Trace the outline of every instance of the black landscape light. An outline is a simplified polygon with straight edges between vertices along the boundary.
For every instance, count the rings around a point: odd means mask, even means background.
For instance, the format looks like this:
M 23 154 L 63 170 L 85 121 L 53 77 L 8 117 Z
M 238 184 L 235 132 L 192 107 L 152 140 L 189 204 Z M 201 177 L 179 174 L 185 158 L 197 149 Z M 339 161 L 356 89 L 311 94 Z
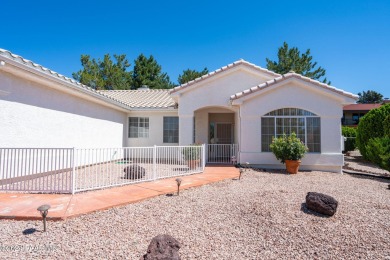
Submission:
M 178 178 L 176 179 L 177 185 L 177 195 L 179 195 L 180 187 L 182 180 L 183 179 Z
M 43 218 L 44 230 L 45 233 L 46 231 L 46 218 L 48 213 L 48 209 L 49 210 L 51 206 L 46 204 L 44 205 L 42 205 L 36 209 L 41 213 L 41 214 Z

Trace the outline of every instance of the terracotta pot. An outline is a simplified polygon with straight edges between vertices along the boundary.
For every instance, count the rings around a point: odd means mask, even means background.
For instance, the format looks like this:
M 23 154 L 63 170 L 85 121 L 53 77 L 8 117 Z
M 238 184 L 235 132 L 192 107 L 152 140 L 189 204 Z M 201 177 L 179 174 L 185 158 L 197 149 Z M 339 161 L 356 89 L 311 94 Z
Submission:
M 200 164 L 200 160 L 187 160 L 187 164 L 189 168 L 189 169 L 194 170 L 192 169 L 196 169 L 198 168 Z
M 297 174 L 298 172 L 301 161 L 299 160 L 285 160 L 286 168 L 287 172 L 291 174 Z

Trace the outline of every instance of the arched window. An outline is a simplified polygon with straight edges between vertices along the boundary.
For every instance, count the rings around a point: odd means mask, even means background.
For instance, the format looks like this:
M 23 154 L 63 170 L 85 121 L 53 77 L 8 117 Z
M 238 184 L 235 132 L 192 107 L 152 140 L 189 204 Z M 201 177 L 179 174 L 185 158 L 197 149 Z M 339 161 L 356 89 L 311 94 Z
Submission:
M 321 152 L 321 132 L 320 117 L 313 113 L 302 109 L 294 108 L 282 108 L 270 112 L 266 114 L 261 118 L 262 140 L 262 152 L 270 152 L 270 146 L 273 137 L 278 137 L 283 135 L 284 133 L 288 135 L 295 131 L 298 138 L 308 146 L 310 152 Z

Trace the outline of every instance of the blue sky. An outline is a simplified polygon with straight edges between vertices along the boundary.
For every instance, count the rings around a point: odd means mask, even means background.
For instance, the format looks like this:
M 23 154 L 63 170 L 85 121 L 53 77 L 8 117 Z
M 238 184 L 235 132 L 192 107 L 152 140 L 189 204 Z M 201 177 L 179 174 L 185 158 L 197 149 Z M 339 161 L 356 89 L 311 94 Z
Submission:
M 205 67 L 214 70 L 241 58 L 266 68 L 265 58 L 276 59 L 277 50 L 285 40 L 291 46 L 298 47 L 302 52 L 310 48 L 315 61 L 327 70 L 327 78 L 331 81 L 333 86 L 355 93 L 365 90 L 375 90 L 390 98 L 390 1 L 281 1 L 167 1 L 6 1 L 2 3 L 0 48 L 6 49 L 67 76 L 80 69 L 80 54 L 89 54 L 97 59 L 107 53 L 114 54 L 126 54 L 131 64 L 140 53 L 154 56 L 173 82 L 177 82 L 178 75 L 186 68 L 201 69 Z

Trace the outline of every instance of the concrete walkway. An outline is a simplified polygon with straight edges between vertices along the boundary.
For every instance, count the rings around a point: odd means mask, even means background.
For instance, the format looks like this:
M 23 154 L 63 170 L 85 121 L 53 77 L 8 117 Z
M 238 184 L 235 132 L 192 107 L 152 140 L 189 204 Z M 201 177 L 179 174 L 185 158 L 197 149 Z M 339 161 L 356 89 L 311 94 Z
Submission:
M 51 205 L 51 209 L 49 210 L 48 219 L 53 220 L 61 220 L 115 207 L 133 203 L 157 196 L 170 193 L 176 193 L 177 189 L 175 178 L 164 179 L 152 182 L 141 183 L 101 190 L 85 192 L 73 195 L 69 194 L 35 194 L 13 193 L 0 193 L 0 219 L 31 220 L 42 219 L 37 209 L 40 205 L 47 204 Z M 207 166 L 204 173 L 179 177 L 182 179 L 181 190 L 204 185 L 227 179 L 237 178 L 239 175 L 239 170 L 232 166 Z

